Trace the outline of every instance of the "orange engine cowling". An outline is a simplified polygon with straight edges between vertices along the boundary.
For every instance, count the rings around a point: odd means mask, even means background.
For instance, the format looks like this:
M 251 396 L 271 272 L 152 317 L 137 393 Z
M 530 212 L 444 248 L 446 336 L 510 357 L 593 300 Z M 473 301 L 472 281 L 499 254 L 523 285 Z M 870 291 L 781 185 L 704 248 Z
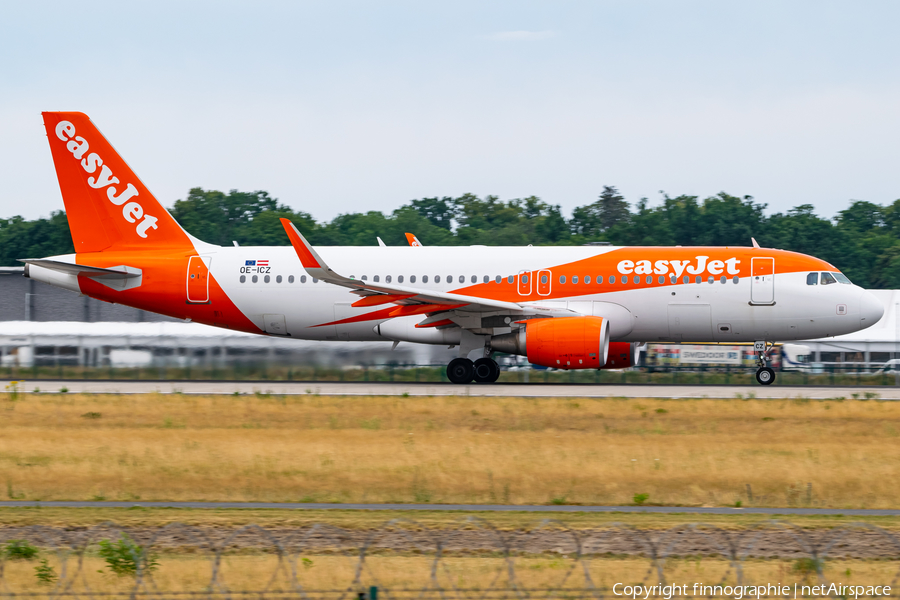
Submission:
M 607 362 L 600 368 L 605 369 L 621 369 L 630 367 L 635 365 L 636 347 L 637 343 L 631 342 L 611 342 L 609 346 Z
M 607 362 L 609 343 L 609 322 L 601 317 L 585 316 L 558 318 L 533 319 L 526 322 L 524 327 L 512 333 L 494 337 L 491 341 L 493 349 L 514 354 L 525 354 L 531 363 L 543 366 L 564 369 L 601 369 Z

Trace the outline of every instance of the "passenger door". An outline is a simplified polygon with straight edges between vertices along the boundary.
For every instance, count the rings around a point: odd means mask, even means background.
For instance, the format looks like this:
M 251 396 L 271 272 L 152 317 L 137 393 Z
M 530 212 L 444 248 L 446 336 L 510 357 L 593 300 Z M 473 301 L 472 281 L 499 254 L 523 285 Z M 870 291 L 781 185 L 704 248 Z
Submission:
M 205 303 L 209 302 L 209 294 L 208 290 L 209 276 L 209 266 L 212 258 L 208 256 L 190 256 L 187 273 L 187 302 L 192 303 Z
M 760 305 L 769 305 L 774 304 L 774 258 L 766 257 L 751 258 L 751 304 Z

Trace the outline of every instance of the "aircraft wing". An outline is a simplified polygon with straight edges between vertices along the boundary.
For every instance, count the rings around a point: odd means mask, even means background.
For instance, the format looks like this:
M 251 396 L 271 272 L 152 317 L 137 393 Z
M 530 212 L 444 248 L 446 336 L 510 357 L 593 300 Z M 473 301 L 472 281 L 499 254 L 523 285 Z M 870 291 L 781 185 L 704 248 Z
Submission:
M 571 316 L 571 312 L 567 310 L 558 310 L 535 307 L 527 307 L 517 303 L 406 286 L 368 282 L 342 276 L 331 269 L 318 254 L 304 237 L 288 219 L 282 218 L 281 221 L 304 268 L 309 275 L 322 281 L 347 288 L 364 297 L 352 305 L 359 307 L 392 303 L 401 305 L 390 317 L 439 312 L 455 309 L 470 312 L 502 312 L 521 315 L 534 314 L 549 316 L 556 316 L 549 313 L 560 312 L 559 316 Z

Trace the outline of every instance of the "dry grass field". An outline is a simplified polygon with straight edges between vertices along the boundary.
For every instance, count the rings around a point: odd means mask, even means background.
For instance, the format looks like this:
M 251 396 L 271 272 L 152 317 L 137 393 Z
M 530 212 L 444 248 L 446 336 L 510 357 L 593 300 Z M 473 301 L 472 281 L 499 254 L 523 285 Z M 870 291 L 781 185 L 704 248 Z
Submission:
M 10 499 L 47 500 L 185 500 L 631 504 L 636 494 L 648 494 L 647 503 L 697 505 L 789 506 L 897 508 L 900 458 L 900 403 L 857 400 L 647 400 L 560 398 L 543 399 L 434 397 L 430 398 L 293 396 L 77 395 L 50 394 L 0 395 L 0 493 Z

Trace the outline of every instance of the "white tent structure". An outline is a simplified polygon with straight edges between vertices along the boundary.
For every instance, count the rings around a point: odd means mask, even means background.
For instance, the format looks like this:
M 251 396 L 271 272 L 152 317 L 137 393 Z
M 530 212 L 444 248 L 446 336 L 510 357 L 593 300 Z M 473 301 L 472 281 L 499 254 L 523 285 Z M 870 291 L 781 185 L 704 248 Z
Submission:
M 238 364 L 306 365 L 329 366 L 405 364 L 443 364 L 448 360 L 444 354 L 453 352 L 445 348 L 402 343 L 394 350 L 389 342 L 319 342 L 249 334 L 190 322 L 147 322 L 7 321 L 0 324 L 0 365 L 21 367 L 44 366 L 180 367 L 193 366 L 227 367 Z

